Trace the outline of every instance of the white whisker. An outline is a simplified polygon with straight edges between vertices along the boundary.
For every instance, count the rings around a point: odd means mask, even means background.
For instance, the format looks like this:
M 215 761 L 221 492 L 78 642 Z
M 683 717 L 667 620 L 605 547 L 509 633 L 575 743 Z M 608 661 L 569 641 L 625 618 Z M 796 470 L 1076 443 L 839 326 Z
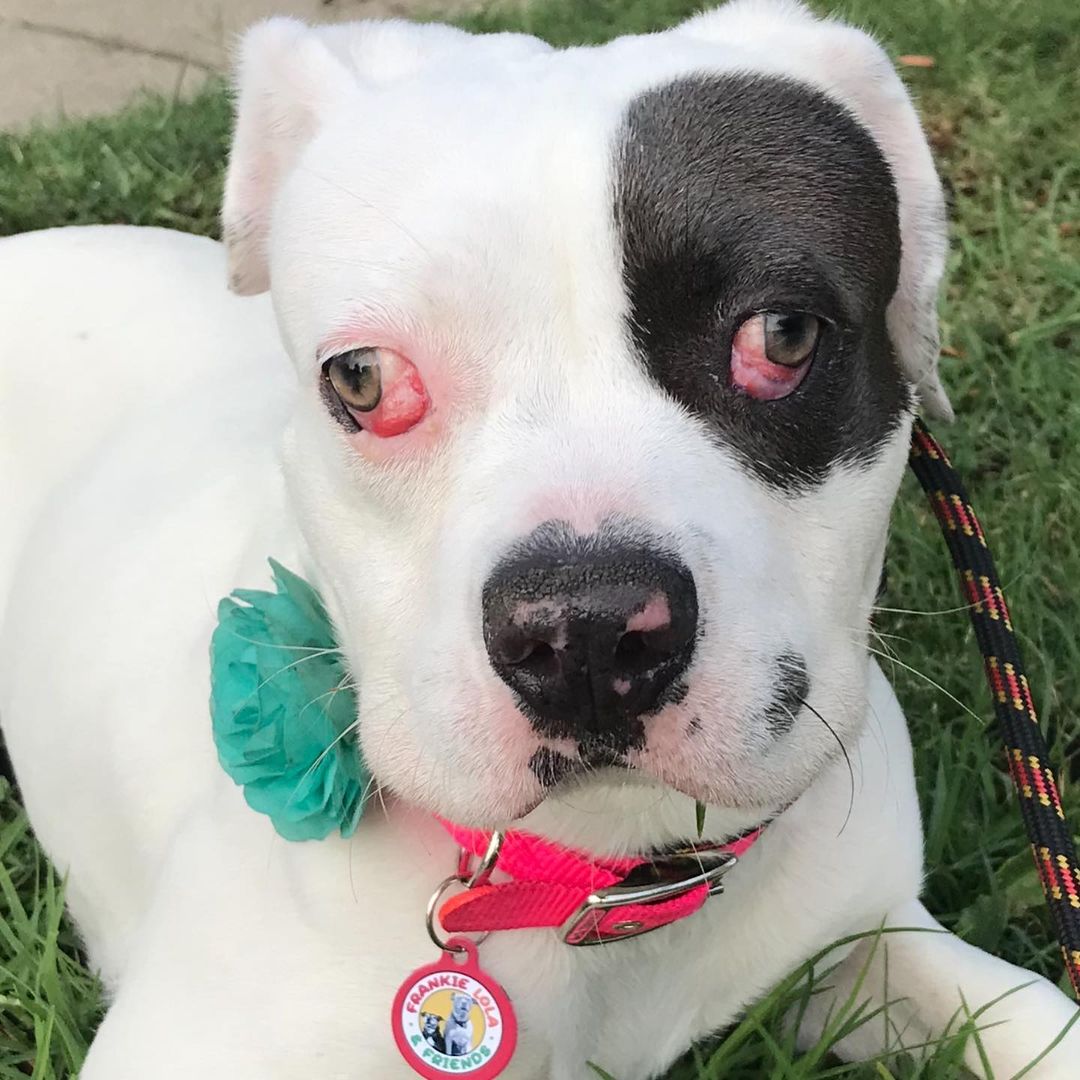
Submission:
M 985 718 L 981 717 L 963 702 L 925 673 L 903 662 L 896 657 L 879 651 L 868 646 L 868 651 L 881 658 L 889 661 L 923 680 L 936 689 L 970 716 L 981 724 L 985 726 Z

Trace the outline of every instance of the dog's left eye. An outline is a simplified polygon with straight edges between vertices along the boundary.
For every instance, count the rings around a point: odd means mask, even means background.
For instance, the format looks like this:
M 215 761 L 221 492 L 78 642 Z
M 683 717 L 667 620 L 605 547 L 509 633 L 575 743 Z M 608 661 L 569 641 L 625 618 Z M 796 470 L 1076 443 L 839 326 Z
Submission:
M 430 402 L 425 385 L 415 365 L 401 353 L 386 348 L 357 348 L 338 354 L 325 361 L 322 367 L 324 396 L 335 417 L 352 430 L 360 429 L 383 438 L 402 434 L 417 425 L 428 412 Z
M 378 349 L 358 349 L 333 357 L 325 366 L 325 375 L 341 402 L 349 409 L 365 413 L 370 412 L 378 406 L 382 396 L 381 366 L 378 357 Z
M 745 320 L 736 332 L 731 351 L 731 379 L 733 384 L 755 398 L 762 400 L 774 400 L 787 396 L 802 382 L 814 356 L 822 330 L 821 321 L 814 315 L 804 312 L 760 312 Z

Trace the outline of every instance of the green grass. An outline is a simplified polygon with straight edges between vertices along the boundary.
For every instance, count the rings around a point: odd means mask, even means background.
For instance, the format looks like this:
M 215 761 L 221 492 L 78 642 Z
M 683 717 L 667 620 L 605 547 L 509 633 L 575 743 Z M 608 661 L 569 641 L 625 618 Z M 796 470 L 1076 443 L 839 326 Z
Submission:
M 1080 6 L 1070 0 L 849 0 L 838 12 L 876 30 L 894 53 L 932 54 L 936 67 L 908 70 L 954 198 L 952 256 L 943 307 L 945 374 L 960 419 L 952 429 L 939 431 L 967 480 L 1000 562 L 1073 822 L 1080 820 L 1080 593 L 1080 387 L 1076 362 L 1080 340 L 1080 169 L 1074 143 L 1080 127 Z M 951 694 L 981 717 L 991 717 L 979 659 L 964 612 L 888 615 L 878 625 L 903 663 L 925 674 L 891 671 L 911 722 L 927 835 L 927 902 L 940 919 L 976 944 L 1058 979 L 1059 961 L 992 726 L 952 702 Z M 155 101 L 104 120 L 0 138 L 0 233 L 78 222 L 130 222 L 215 232 L 229 113 L 222 89 L 213 88 L 189 105 Z M 30 837 L 21 811 L 9 795 L 0 800 L 0 1080 L 72 1075 L 101 1012 L 98 987 L 79 961 L 75 937 L 61 917 L 60 886 Z M 781 1020 L 803 992 L 789 981 L 716 1046 L 700 1049 L 673 1072 L 676 1078 L 957 1077 L 960 1036 L 934 1048 L 926 1061 L 911 1057 L 856 1067 L 838 1065 L 824 1046 L 799 1058 Z M 615 33 L 657 28 L 695 9 L 694 0 L 539 0 L 535 5 L 472 16 L 473 29 L 525 29 L 560 43 L 601 40 Z M 943 546 L 915 483 L 907 483 L 900 497 L 891 545 L 888 607 L 926 612 L 954 610 L 959 602 Z M 854 1002 L 840 1023 L 857 1023 L 863 1016 Z

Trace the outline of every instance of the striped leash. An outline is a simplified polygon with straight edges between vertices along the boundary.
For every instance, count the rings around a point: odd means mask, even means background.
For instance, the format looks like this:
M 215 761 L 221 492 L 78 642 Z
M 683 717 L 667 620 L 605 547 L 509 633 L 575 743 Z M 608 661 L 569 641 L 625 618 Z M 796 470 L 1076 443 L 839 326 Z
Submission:
M 1007 761 L 1040 879 L 1062 951 L 1065 966 L 1076 997 L 1080 1000 L 1080 864 L 1064 813 L 1022 661 L 1020 648 L 987 541 L 962 483 L 946 454 L 919 419 L 915 420 L 909 463 L 929 498 L 948 545 L 983 658 L 999 730 L 1006 749 Z

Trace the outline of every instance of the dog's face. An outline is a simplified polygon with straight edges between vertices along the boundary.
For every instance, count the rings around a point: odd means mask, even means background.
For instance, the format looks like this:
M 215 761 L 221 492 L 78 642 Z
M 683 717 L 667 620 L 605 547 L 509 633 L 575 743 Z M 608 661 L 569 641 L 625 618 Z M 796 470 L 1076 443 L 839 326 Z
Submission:
M 359 691 L 362 749 L 381 784 L 437 813 L 465 822 L 505 825 L 572 776 L 619 777 L 760 817 L 794 799 L 853 736 L 863 719 L 867 625 L 916 400 L 948 410 L 936 378 L 934 303 L 944 244 L 940 189 L 911 105 L 883 53 L 864 35 L 781 3 L 739 2 L 660 35 L 560 53 L 522 36 L 475 38 L 444 28 L 383 24 L 320 32 L 274 21 L 249 37 L 225 210 L 234 288 L 249 292 L 271 286 L 283 337 L 300 375 L 299 401 L 285 452 L 291 492 Z
M 452 1000 L 452 1017 L 455 1022 L 459 1024 L 464 1024 L 468 1021 L 471 1008 L 473 1004 L 473 1000 L 470 995 L 459 993 L 455 993 Z

